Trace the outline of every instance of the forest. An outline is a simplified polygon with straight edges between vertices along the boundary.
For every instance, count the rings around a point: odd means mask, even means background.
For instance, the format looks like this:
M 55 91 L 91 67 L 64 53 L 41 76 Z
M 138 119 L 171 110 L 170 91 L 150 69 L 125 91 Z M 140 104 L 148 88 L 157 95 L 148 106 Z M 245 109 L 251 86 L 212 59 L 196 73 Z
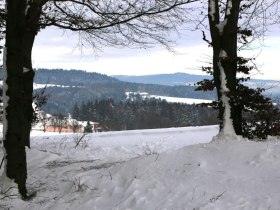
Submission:
M 213 125 L 218 123 L 217 112 L 211 108 L 201 106 L 192 104 L 193 105 L 178 103 L 168 103 L 164 100 L 158 100 L 151 98 L 152 99 L 115 101 L 111 99 L 103 100 L 92 102 L 94 101 L 83 102 L 81 105 L 75 104 L 72 115 L 73 118 L 82 121 L 90 121 L 99 122 L 103 130 L 108 131 L 143 129 L 178 127 L 192 126 Z

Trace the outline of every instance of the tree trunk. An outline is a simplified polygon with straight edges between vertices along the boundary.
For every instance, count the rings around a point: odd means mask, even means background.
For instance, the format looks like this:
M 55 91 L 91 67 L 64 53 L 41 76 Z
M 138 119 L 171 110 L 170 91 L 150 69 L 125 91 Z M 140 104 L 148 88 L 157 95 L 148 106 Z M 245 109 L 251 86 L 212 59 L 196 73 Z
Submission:
M 230 111 L 230 117 L 232 121 L 233 127 L 237 135 L 241 135 L 242 129 L 242 110 L 241 106 L 237 103 L 236 77 L 237 69 L 237 41 L 238 21 L 240 2 L 240 0 L 232 0 L 232 4 L 227 4 L 232 6 L 228 13 L 225 16 L 223 21 L 220 20 L 220 13 L 219 9 L 218 0 L 209 0 L 209 14 L 208 16 L 212 41 L 213 53 L 213 70 L 214 82 L 217 89 L 217 93 L 219 102 L 219 108 L 220 130 L 224 129 L 225 123 L 225 104 L 221 97 L 225 96 L 229 99 Z M 222 82 L 221 67 L 223 70 L 225 75 L 227 92 L 223 92 Z
M 27 171 L 26 157 L 24 135 L 24 91 L 23 66 L 24 68 L 24 37 L 21 35 L 24 33 L 25 25 L 25 16 L 26 0 L 15 0 L 11 1 L 7 1 L 7 10 L 6 35 L 4 65 L 5 76 L 4 77 L 4 107 L 5 111 L 4 122 L 4 131 L 3 135 L 5 154 L 5 170 L 6 176 L 17 183 L 19 191 L 23 198 L 23 199 L 27 198 L 27 191 L 26 187 Z
M 32 106 L 33 98 L 33 86 L 34 72 L 32 66 L 32 61 L 31 57 L 34 40 L 39 28 L 40 6 L 36 5 L 31 5 L 28 11 L 26 11 L 27 0 L 14 0 L 12 1 L 7 1 L 7 9 L 8 11 L 6 31 L 6 65 L 4 65 L 5 73 L 6 90 L 4 94 L 6 96 L 4 100 L 5 114 L 4 133 L 5 163 L 5 170 L 7 177 L 15 181 L 18 185 L 19 191 L 23 199 L 27 199 L 30 197 L 27 193 L 26 185 L 27 173 L 26 153 L 25 146 L 30 147 L 30 134 L 33 117 L 33 110 Z
M 32 105 L 33 101 L 33 86 L 34 76 L 35 74 L 32 67 L 32 62 L 31 58 L 32 54 L 32 49 L 35 37 L 36 34 L 32 33 L 32 31 L 26 30 L 25 29 L 24 44 L 24 64 L 23 85 L 23 91 L 24 95 L 23 102 L 24 120 L 23 125 L 23 134 L 25 145 L 29 147 L 30 149 L 30 135 L 31 127 L 33 119 L 33 109 Z
M 36 0 L 38 1 L 30 1 L 28 10 L 26 11 L 25 20 L 26 21 L 24 33 L 24 70 L 23 79 L 24 85 L 23 89 L 24 93 L 24 102 L 23 106 L 24 114 L 23 133 L 25 145 L 30 148 L 30 135 L 31 127 L 33 119 L 33 109 L 32 105 L 33 101 L 33 84 L 35 73 L 32 66 L 32 51 L 35 38 L 39 30 L 39 21 L 43 4 L 47 1 L 42 1 Z

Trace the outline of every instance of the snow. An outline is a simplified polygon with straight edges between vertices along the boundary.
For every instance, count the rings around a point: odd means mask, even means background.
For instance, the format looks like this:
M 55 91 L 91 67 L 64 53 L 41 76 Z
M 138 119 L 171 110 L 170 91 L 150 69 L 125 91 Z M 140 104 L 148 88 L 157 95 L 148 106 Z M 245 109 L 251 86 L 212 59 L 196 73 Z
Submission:
M 80 86 L 67 86 L 63 85 L 51 84 L 41 84 L 33 83 L 33 88 L 36 89 L 41 89 L 47 87 L 58 87 L 63 88 L 78 87 L 82 87 Z
M 25 11 L 25 15 L 27 15 L 30 8 L 30 5 L 27 5 Z
M 228 0 L 227 3 L 227 8 L 226 15 L 230 15 L 231 14 L 232 4 L 232 0 Z
M 172 97 L 156 95 L 150 95 L 149 93 L 145 92 L 125 92 L 125 93 L 128 99 L 129 97 L 130 99 L 130 95 L 134 96 L 136 95 L 140 95 L 143 99 L 148 98 L 153 98 L 158 99 L 165 100 L 169 103 L 175 103 L 192 104 L 211 103 L 213 102 L 210 100 L 200 99 L 188 98 Z
M 3 71 L 4 69 L 3 75 L 3 79 L 2 83 L 3 87 L 3 122 L 4 122 L 3 126 L 3 130 L 4 136 L 5 136 L 7 129 L 6 110 L 7 105 L 8 106 L 9 97 L 6 95 L 7 89 L 8 91 L 8 86 L 6 82 L 7 78 L 8 78 L 7 65 L 6 61 L 7 57 L 7 47 L 4 47 L 3 58 Z
M 68 86 L 64 85 L 52 84 L 41 84 L 33 83 L 33 89 L 42 89 L 46 87 L 55 87 L 66 88 L 75 87 L 82 88 L 82 86 Z M 29 69 L 24 67 L 23 70 L 24 74 L 25 73 L 29 71 L 31 70 Z M 0 81 L 0 86 L 4 85 L 3 84 L 3 81 Z
M 214 20 L 214 16 L 216 12 L 215 9 L 215 0 L 210 0 L 209 5 L 209 15 L 211 16 L 212 20 L 213 22 Z
M 246 209 L 269 209 L 274 210 L 279 209 L 280 203 L 279 196 L 280 180 L 280 142 L 271 136 L 268 142 L 237 141 L 225 142 L 211 141 L 212 137 L 218 133 L 218 126 L 205 126 L 203 127 L 177 128 L 97 133 L 87 135 L 81 143 L 75 148 L 77 140 L 81 134 L 61 134 L 33 132 L 31 140 L 32 149 L 28 151 L 28 189 L 37 192 L 36 197 L 29 201 L 24 202 L 16 196 L 7 199 L 0 192 L 0 209 L 39 209 L 98 210 L 123 210 L 128 209 L 139 210 L 144 209 L 159 210 L 170 209 L 183 210 L 188 209 L 192 210 L 221 209 L 233 210 Z
M 23 73 L 26 73 L 30 71 L 30 69 L 25 67 L 23 67 Z
M 212 101 L 210 100 L 199 99 L 189 98 L 170 97 L 165 96 L 151 95 L 152 98 L 160 99 L 165 100 L 170 103 L 176 103 L 193 104 L 210 103 L 212 103 Z
M 218 29 L 221 36 L 223 33 L 224 28 L 227 24 L 227 18 L 226 18 L 218 24 L 216 26 Z
M 7 47 L 4 47 L 3 54 L 3 70 L 4 68 L 3 77 L 3 121 L 2 132 L 1 139 L 3 143 L 5 140 L 6 139 L 2 136 L 6 136 L 7 131 L 8 127 L 6 116 L 6 107 L 7 107 L 9 102 L 9 98 L 6 93 L 8 89 L 8 86 L 6 82 L 8 77 L 7 66 Z M 13 186 L 14 184 L 6 175 L 6 173 L 2 173 L 4 172 L 0 173 L 0 188 L 9 188 Z M 4 147 L 2 147 L 1 150 L 2 153 L 0 157 L 6 156 L 6 151 Z M 3 171 L 6 170 L 6 160 L 5 158 L 3 164 L 2 168 Z M 1 157 L 1 162 L 2 162 L 2 158 Z
M 229 16 L 231 15 L 231 11 L 233 6 L 232 4 L 232 0 L 227 0 L 227 4 L 226 9 L 224 20 L 219 22 L 220 23 L 215 26 L 218 28 L 220 35 L 222 35 L 224 30 L 224 27 L 227 25 L 228 17 Z M 213 11 L 214 10 L 210 9 L 209 14 L 211 15 L 212 19 L 213 20 L 214 15 L 213 17 Z M 214 0 L 211 0 L 210 5 L 214 5 Z M 211 9 L 214 6 L 210 6 Z
M 226 51 L 222 49 L 219 54 L 219 58 L 224 59 L 228 57 Z
M 220 62 L 219 60 L 218 65 L 220 72 L 220 76 L 221 86 L 220 90 L 221 94 L 221 100 L 224 107 L 223 123 L 223 127 L 219 134 L 218 135 L 215 140 L 224 140 L 229 141 L 235 139 L 240 139 L 236 134 L 234 129 L 233 124 L 231 117 L 231 113 L 230 100 L 228 96 L 225 94 L 230 91 L 229 90 L 227 87 L 227 80 L 225 72 L 223 67 L 221 61 L 227 57 L 227 55 L 226 51 L 222 49 L 220 52 L 219 56 Z

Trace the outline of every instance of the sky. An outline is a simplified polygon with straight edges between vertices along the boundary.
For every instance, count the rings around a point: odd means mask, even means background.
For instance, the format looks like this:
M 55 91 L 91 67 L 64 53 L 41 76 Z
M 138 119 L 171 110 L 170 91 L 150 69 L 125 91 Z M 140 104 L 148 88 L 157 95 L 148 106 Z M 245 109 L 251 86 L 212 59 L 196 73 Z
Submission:
M 202 39 L 201 31 L 196 32 L 186 31 L 183 35 L 173 38 L 177 43 L 174 48 L 174 52 L 170 52 L 161 46 L 157 46 L 147 49 L 111 48 L 107 47 L 97 51 L 88 46 L 86 46 L 81 49 L 78 45 L 78 37 L 70 31 L 66 33 L 61 30 L 53 28 L 41 30 L 36 38 L 33 50 L 33 66 L 36 68 L 62 68 L 67 70 L 74 69 L 85 70 L 91 72 L 96 72 L 108 75 L 144 75 L 181 72 L 195 74 L 204 74 L 201 70 L 201 66 L 207 66 L 211 60 L 212 51 Z M 268 32 L 261 45 L 254 43 L 254 49 L 243 52 L 246 56 L 250 57 L 257 56 L 256 62 L 259 68 L 260 72 L 255 71 L 252 74 L 255 78 L 280 80 L 280 72 L 278 73 L 279 66 L 278 62 L 280 50 L 280 32 L 279 27 L 274 27 L 274 29 Z

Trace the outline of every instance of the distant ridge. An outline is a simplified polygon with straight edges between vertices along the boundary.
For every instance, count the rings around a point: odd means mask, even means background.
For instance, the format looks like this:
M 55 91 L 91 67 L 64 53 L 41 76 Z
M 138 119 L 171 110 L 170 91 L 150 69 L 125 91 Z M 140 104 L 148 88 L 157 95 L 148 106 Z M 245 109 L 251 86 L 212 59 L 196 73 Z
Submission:
M 122 81 L 129 82 L 141 83 L 146 84 L 155 84 L 172 86 L 181 85 L 185 85 L 194 84 L 204 79 L 212 79 L 212 77 L 207 75 L 198 75 L 179 72 L 178 73 L 164 74 L 143 75 L 139 76 L 121 75 L 115 75 L 111 76 Z M 280 81 L 276 80 L 267 80 L 253 79 L 246 83 L 251 86 L 263 86 L 264 84 L 269 85 L 273 84 L 280 83 Z
M 184 73 L 178 72 L 179 73 L 167 74 L 160 74 L 148 75 L 138 76 L 118 75 L 113 75 L 113 77 L 126 82 L 131 82 L 149 84 L 155 84 L 172 86 L 179 85 L 186 85 L 193 84 L 204 79 L 211 79 L 211 77 L 207 75 L 197 75 Z
M 86 86 L 98 84 L 111 83 L 117 83 L 121 82 L 118 79 L 102 74 L 94 72 L 88 72 L 80 70 L 73 70 L 53 69 L 36 69 L 35 71 L 35 75 L 34 82 L 40 84 L 45 84 L 49 83 L 63 85 L 82 86 Z

